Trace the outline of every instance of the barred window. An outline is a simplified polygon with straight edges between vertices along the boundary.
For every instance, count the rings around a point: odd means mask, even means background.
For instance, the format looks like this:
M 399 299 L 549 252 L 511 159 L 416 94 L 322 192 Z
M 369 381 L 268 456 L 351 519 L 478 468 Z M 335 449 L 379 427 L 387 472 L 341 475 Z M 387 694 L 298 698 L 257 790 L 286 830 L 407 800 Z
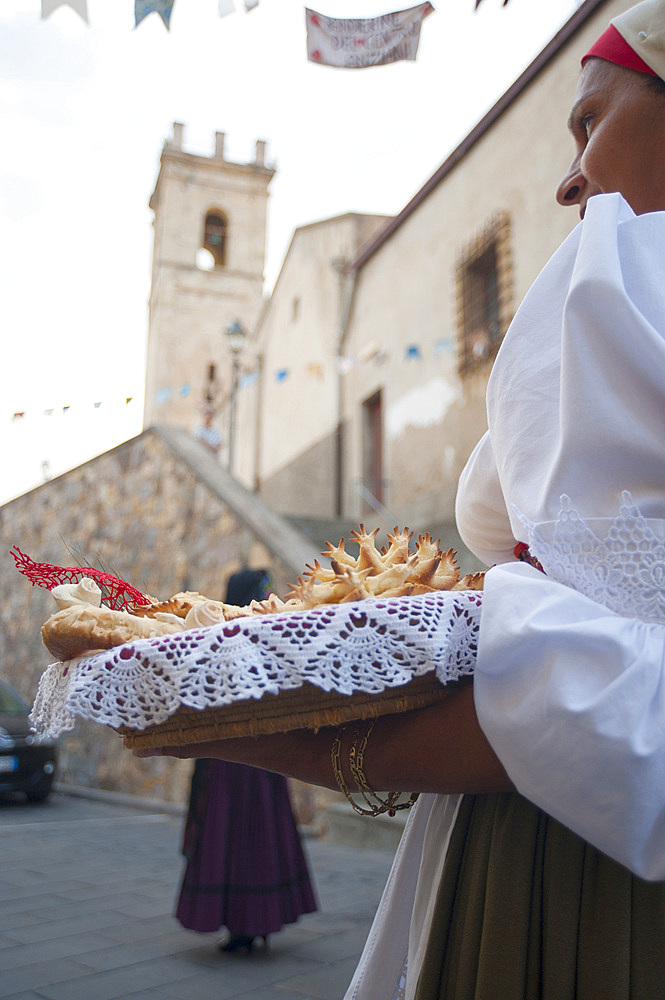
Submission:
M 512 317 L 513 283 L 509 216 L 505 213 L 498 213 L 459 256 L 456 269 L 457 289 L 457 321 L 459 344 L 459 373 L 464 376 L 480 369 L 490 367 Z

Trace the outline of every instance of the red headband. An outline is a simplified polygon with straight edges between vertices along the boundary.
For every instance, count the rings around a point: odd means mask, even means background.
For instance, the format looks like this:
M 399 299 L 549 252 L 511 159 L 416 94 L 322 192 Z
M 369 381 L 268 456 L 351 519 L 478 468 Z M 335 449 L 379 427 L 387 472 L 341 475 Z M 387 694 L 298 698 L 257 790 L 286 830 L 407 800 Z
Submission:
M 580 61 L 583 67 L 588 58 L 597 57 L 630 69 L 656 76 L 658 75 L 646 64 L 611 23 Z

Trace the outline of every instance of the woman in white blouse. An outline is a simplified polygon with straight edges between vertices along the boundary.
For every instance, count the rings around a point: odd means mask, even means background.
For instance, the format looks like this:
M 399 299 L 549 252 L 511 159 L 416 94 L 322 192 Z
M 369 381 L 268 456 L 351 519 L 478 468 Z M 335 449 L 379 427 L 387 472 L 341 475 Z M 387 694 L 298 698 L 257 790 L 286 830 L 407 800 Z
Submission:
M 492 568 L 486 573 L 475 683 L 428 710 L 378 720 L 366 747 L 364 770 L 372 787 L 424 792 L 413 810 L 362 960 L 346 997 L 361 1000 L 642 1000 L 665 995 L 665 761 L 665 0 L 646 0 L 616 18 L 584 58 L 569 123 L 577 154 L 556 195 L 560 205 L 579 206 L 581 222 L 552 257 L 522 303 L 500 350 L 487 388 L 488 429 L 460 478 L 457 521 L 468 546 Z M 329 732 L 324 730 L 161 750 L 174 756 L 215 756 L 254 764 L 334 788 Z M 342 737 L 339 760 L 348 785 L 352 785 L 348 745 Z M 515 545 L 521 541 L 545 571 L 515 558 Z

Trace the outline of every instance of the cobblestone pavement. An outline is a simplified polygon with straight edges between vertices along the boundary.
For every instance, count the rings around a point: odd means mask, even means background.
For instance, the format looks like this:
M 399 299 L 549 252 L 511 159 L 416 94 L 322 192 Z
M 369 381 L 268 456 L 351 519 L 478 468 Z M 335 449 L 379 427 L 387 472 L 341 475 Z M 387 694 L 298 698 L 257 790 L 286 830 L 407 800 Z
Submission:
M 223 955 L 215 948 L 220 935 L 195 933 L 182 929 L 172 915 L 182 870 L 179 848 L 183 817 L 154 806 L 141 808 L 121 802 L 77 798 L 58 790 L 43 805 L 29 805 L 20 800 L 0 800 L 0 998 L 15 1000 L 150 1000 L 174 998 L 185 1000 L 342 1000 L 361 951 L 392 860 L 392 851 L 340 846 L 318 838 L 305 840 L 321 911 L 306 916 L 270 939 L 268 951 L 259 949 L 250 955 Z

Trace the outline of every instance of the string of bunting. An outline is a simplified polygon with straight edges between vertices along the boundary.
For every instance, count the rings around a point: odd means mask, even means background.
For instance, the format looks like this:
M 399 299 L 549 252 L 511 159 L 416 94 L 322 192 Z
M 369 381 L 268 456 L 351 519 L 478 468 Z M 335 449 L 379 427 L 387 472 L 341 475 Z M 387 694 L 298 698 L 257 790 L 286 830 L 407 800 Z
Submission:
M 101 400 L 90 403 L 84 403 L 63 405 L 55 407 L 43 408 L 40 412 L 40 416 L 51 417 L 58 413 L 66 414 L 73 410 L 79 411 L 83 409 L 88 409 L 92 406 L 93 409 L 98 410 L 108 401 Z M 14 411 L 11 416 L 12 421 L 17 421 L 25 419 L 28 415 L 32 415 L 35 411 L 28 409 L 29 410 Z M 124 399 L 124 405 L 129 406 L 134 400 L 134 396 L 126 396 Z
M 367 364 L 371 362 L 378 365 L 384 364 L 390 358 L 390 353 L 373 342 L 361 352 L 358 358 L 349 356 L 339 356 L 334 359 L 334 368 L 337 374 L 345 376 L 359 364 Z M 433 345 L 433 354 L 435 358 L 441 358 L 455 353 L 455 342 L 450 336 L 436 339 Z M 403 358 L 407 361 L 424 361 L 423 345 L 412 343 L 405 345 Z M 320 362 L 308 362 L 305 371 L 309 379 L 322 380 L 325 375 L 324 364 Z M 276 382 L 285 382 L 293 373 L 289 367 L 274 369 L 274 378 Z
M 134 0 L 134 27 L 136 28 L 149 14 L 154 13 L 158 14 L 167 30 L 170 30 L 170 22 L 175 0 Z M 41 0 L 41 19 L 46 19 L 57 9 L 64 6 L 70 7 L 82 18 L 85 23 L 89 24 L 87 0 Z M 218 0 L 218 16 L 223 17 L 233 13 L 236 9 L 235 0 Z M 258 7 L 259 0 L 244 0 L 243 7 L 248 12 Z
M 380 65 L 404 59 L 413 61 L 416 56 L 422 20 L 435 9 L 427 2 L 408 10 L 393 12 L 374 18 L 346 19 L 325 16 L 306 8 L 308 59 L 314 63 L 351 68 Z M 134 0 L 134 28 L 153 12 L 160 17 L 166 29 L 170 31 L 170 23 L 175 0 Z M 41 0 L 41 16 L 44 20 L 60 7 L 69 6 L 89 25 L 87 0 Z M 217 0 L 218 17 L 224 17 L 236 12 L 236 0 Z M 256 9 L 260 0 L 241 0 L 246 13 Z M 476 11 L 484 0 L 475 0 Z M 502 6 L 507 6 L 509 0 L 502 0 Z
M 356 358 L 348 356 L 339 356 L 334 359 L 334 366 L 337 374 L 346 375 L 359 363 L 368 363 L 372 361 L 380 365 L 388 360 L 390 354 L 379 345 L 373 343 Z M 169 386 L 158 388 L 155 392 L 155 402 L 160 406 L 166 404 L 176 395 L 185 398 L 191 393 L 191 387 L 188 382 L 176 389 Z M 325 378 L 325 362 L 319 361 L 307 362 L 305 370 L 308 379 L 320 381 Z M 433 351 L 435 358 L 454 352 L 454 341 L 450 338 L 439 338 L 434 342 Z M 423 361 L 423 349 L 420 344 L 412 343 L 404 347 L 404 358 L 408 361 Z M 260 377 L 257 370 L 247 372 L 240 377 L 238 384 L 239 389 L 243 390 L 256 383 Z M 285 382 L 292 374 L 292 369 L 288 367 L 274 368 L 274 380 L 278 383 Z

